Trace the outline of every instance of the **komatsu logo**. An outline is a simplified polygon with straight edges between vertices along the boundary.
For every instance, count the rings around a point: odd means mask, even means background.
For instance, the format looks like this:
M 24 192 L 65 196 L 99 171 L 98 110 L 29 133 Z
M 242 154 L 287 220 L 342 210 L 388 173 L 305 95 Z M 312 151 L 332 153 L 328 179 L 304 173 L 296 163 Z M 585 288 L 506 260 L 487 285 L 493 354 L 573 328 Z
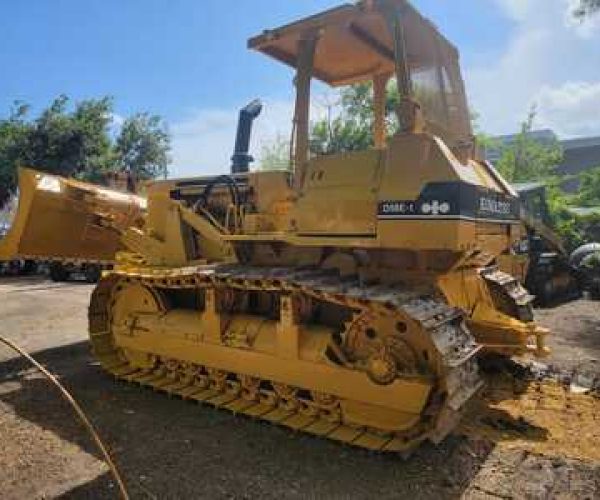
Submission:
M 433 200 L 430 202 L 425 203 L 421 206 L 421 210 L 423 214 L 440 215 L 444 215 L 450 213 L 450 204 L 447 202 L 441 202 L 437 200 Z
M 381 202 L 379 206 L 379 215 L 388 217 L 392 216 L 403 217 L 420 217 L 427 216 L 431 217 L 440 216 L 446 216 L 450 214 L 452 207 L 450 201 L 442 201 L 434 199 L 425 201 L 389 201 Z
M 511 214 L 511 204 L 512 203 L 489 198 L 480 198 L 479 203 L 479 211 L 483 212 L 495 214 L 506 215 Z

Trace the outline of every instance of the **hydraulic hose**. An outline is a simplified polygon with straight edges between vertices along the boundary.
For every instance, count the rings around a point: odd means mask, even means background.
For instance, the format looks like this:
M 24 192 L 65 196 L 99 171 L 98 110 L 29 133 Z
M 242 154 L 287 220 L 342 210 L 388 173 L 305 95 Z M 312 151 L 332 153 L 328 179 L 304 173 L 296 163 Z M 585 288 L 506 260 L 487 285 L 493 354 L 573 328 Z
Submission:
M 35 367 L 58 389 L 62 396 L 70 405 L 88 431 L 110 470 L 119 488 L 121 495 L 124 500 L 129 500 L 129 496 L 124 482 L 118 470 L 107 449 L 98 434 L 78 403 L 57 379 L 45 368 L 23 349 L 18 346 L 9 340 L 0 335 L 0 342 L 4 344 L 19 354 Z

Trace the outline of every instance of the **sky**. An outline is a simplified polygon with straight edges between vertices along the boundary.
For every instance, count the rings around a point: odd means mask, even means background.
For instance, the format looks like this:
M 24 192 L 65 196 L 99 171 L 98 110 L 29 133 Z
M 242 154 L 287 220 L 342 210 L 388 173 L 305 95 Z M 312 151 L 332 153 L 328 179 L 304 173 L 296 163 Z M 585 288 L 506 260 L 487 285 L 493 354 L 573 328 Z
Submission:
M 16 99 L 31 104 L 33 113 L 44 108 L 58 95 L 65 94 L 75 101 L 108 95 L 115 99 L 115 128 L 124 117 L 140 110 L 163 116 L 172 136 L 172 176 L 203 175 L 227 171 L 232 150 L 239 107 L 259 96 L 266 106 L 256 125 L 251 150 L 256 156 L 278 136 L 289 137 L 293 96 L 291 69 L 245 48 L 247 39 L 255 34 L 339 4 L 339 0 L 90 0 L 30 0 L 26 2 L 0 0 L 0 116 L 5 116 Z M 537 128 L 552 128 L 561 138 L 600 135 L 600 15 L 583 23 L 573 20 L 569 14 L 572 0 L 415 0 L 411 2 L 432 21 L 458 47 L 470 105 L 479 115 L 479 128 L 492 136 L 516 131 L 533 104 L 537 105 Z M 315 103 L 330 102 L 335 94 L 324 86 L 314 88 Z

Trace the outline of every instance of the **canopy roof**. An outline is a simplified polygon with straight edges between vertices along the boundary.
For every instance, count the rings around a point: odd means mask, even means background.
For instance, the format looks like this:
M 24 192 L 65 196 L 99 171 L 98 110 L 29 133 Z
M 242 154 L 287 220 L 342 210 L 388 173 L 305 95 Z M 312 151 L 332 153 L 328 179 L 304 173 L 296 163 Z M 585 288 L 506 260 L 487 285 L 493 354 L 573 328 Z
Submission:
M 379 10 L 373 7 L 376 1 L 364 0 L 355 4 L 346 4 L 276 29 L 266 31 L 262 34 L 250 39 L 248 43 L 249 48 L 257 50 L 295 68 L 298 57 L 298 41 L 303 34 L 317 30 L 320 36 L 315 55 L 313 75 L 318 79 L 332 86 L 350 84 L 369 79 L 378 74 L 392 74 L 395 70 L 393 42 L 386 21 Z M 402 9 L 402 20 L 405 36 L 408 62 L 411 69 L 436 64 L 431 59 L 436 54 L 451 52 L 454 57 L 458 58 L 458 52 L 438 31 L 433 24 L 422 16 L 405 0 L 390 0 Z

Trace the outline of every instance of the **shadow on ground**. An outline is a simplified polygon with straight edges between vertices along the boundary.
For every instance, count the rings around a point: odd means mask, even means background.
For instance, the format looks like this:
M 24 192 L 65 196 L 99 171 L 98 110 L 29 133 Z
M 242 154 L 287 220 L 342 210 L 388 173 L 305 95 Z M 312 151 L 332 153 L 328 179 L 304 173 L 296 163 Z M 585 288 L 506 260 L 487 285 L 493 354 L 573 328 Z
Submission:
M 116 381 L 104 373 L 91 358 L 87 341 L 38 352 L 35 357 L 52 370 L 79 401 L 94 423 L 116 458 L 134 498 L 231 497 L 292 498 L 318 497 L 335 498 L 455 498 L 465 491 L 494 447 L 489 442 L 452 436 L 439 447 L 424 445 L 406 462 L 397 456 L 372 453 L 335 443 L 197 404 L 183 401 L 146 389 Z M 18 380 L 20 384 L 0 394 L 0 400 L 11 407 L 19 417 L 32 422 L 79 446 L 88 453 L 99 456 L 84 431 L 71 415 L 69 408 L 43 378 L 22 375 L 27 366 L 20 359 L 0 363 L 0 388 Z M 69 491 L 63 498 L 115 498 L 117 491 L 106 474 Z

